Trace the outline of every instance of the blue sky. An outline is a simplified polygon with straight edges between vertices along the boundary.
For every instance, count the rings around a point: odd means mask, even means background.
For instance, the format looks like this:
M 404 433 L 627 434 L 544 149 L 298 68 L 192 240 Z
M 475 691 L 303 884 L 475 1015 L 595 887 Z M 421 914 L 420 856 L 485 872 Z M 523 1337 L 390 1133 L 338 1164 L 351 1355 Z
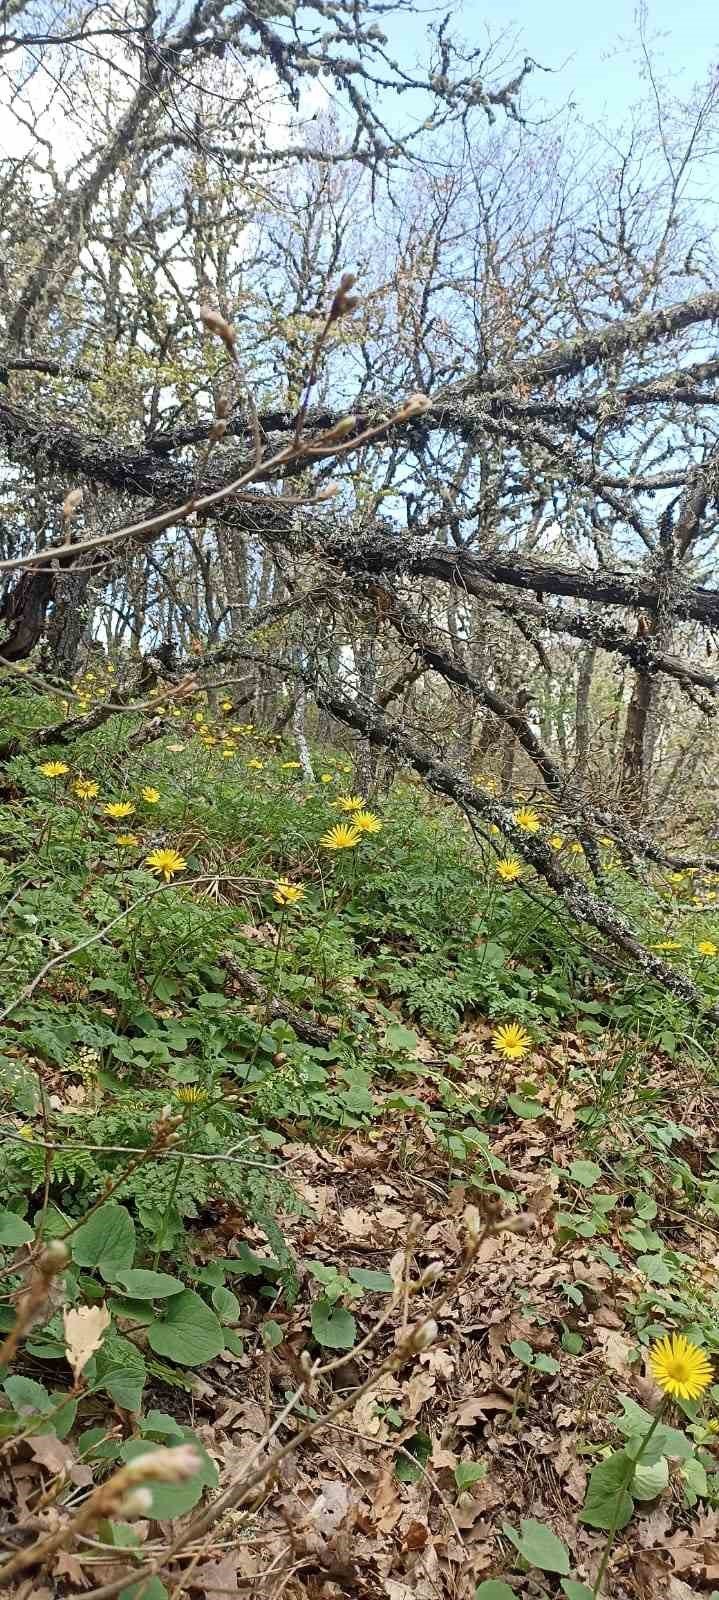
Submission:
M 541 95 L 555 109 L 573 99 L 584 121 L 620 120 L 641 92 L 636 59 L 638 32 L 634 0 L 464 0 L 455 13 L 454 27 L 469 43 L 483 44 L 489 32 L 494 38 L 506 30 L 517 37 L 517 58 L 525 52 L 555 70 L 555 75 L 533 79 L 531 96 Z M 647 33 L 658 51 L 660 68 L 672 77 L 677 93 L 689 93 L 696 82 L 704 80 L 710 67 L 719 65 L 719 9 L 715 0 L 647 0 Z M 427 21 L 439 19 L 449 7 L 442 4 L 424 4 L 419 0 L 412 21 L 405 15 L 391 27 L 392 43 L 420 56 Z

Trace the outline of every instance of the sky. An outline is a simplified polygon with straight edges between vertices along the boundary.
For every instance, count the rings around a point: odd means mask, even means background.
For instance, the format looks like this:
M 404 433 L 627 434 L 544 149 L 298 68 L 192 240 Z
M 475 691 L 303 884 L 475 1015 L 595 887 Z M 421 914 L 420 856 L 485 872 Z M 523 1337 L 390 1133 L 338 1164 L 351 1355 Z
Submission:
M 621 118 L 640 92 L 635 60 L 621 42 L 638 41 L 637 8 L 632 0 L 462 0 L 455 24 L 468 42 L 479 44 L 506 31 L 517 36 L 516 60 L 526 53 L 553 70 L 553 76 L 538 76 L 529 82 L 530 97 L 540 94 L 556 109 L 573 99 L 587 122 Z M 706 78 L 709 67 L 719 67 L 719 8 L 715 0 L 646 0 L 646 32 L 657 46 L 662 67 L 672 75 L 678 92 L 690 92 L 695 83 Z M 406 49 L 412 44 L 419 53 L 427 21 L 442 15 L 449 7 L 419 2 L 414 9 L 413 22 L 403 16 L 401 35 Z

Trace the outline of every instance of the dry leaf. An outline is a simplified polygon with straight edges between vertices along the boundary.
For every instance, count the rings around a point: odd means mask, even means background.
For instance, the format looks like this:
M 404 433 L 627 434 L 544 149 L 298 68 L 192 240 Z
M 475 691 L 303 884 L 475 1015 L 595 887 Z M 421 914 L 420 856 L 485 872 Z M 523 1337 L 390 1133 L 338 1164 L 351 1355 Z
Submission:
M 100 1305 L 93 1307 L 82 1307 L 64 1311 L 63 1318 L 66 1357 L 77 1381 L 90 1358 L 100 1347 L 104 1334 L 111 1323 L 111 1316 L 104 1302 Z
M 358 1208 L 350 1207 L 340 1213 L 339 1220 L 342 1229 L 353 1238 L 362 1239 L 368 1238 L 372 1234 L 374 1227 L 374 1220 L 369 1213 Z

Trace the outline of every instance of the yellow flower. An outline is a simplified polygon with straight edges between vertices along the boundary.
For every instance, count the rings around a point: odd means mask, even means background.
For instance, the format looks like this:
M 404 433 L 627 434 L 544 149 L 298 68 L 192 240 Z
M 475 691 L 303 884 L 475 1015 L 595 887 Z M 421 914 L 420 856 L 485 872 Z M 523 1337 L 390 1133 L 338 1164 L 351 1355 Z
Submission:
M 231 746 L 224 746 L 221 752 L 221 758 L 227 760 L 232 759 L 236 753 L 235 747 L 230 745 Z
M 145 786 L 140 790 L 142 799 L 148 804 L 155 804 L 159 802 L 160 798 L 160 792 L 155 788 L 151 786 Z
M 323 773 L 320 778 L 321 783 L 326 785 L 332 783 L 334 780 L 334 775 L 329 773 Z
M 68 765 L 61 761 L 47 761 L 40 765 L 38 771 L 46 777 L 52 779 L 60 777 L 67 773 L 69 769 Z
M 519 862 L 513 858 L 502 858 L 497 863 L 495 869 L 500 878 L 505 882 L 512 882 L 518 879 L 521 875 L 522 868 Z
M 564 844 L 563 836 L 555 833 L 549 837 L 548 842 L 551 848 L 557 851 L 562 849 Z
M 361 835 L 353 825 L 337 824 L 326 832 L 320 839 L 320 844 L 328 850 L 341 850 L 354 848 L 360 841 Z
M 535 810 L 529 807 L 524 807 L 517 810 L 513 813 L 513 819 L 516 825 L 521 829 L 530 833 L 535 833 L 540 831 L 541 825 L 539 817 Z
M 203 712 L 198 712 L 193 715 L 193 720 L 197 725 L 201 725 L 205 720 Z
M 73 792 L 79 799 L 84 800 L 94 799 L 98 795 L 99 789 L 98 783 L 90 780 L 82 779 L 78 779 L 72 786 Z
M 192 1105 L 202 1104 L 206 1103 L 209 1097 L 207 1090 L 198 1087 L 194 1085 L 187 1085 L 181 1087 L 176 1090 L 176 1098 L 185 1104 Z
M 684 881 L 685 876 L 684 872 L 676 871 L 670 874 L 670 881 L 675 883 L 679 883 Z
M 381 831 L 383 825 L 380 819 L 371 811 L 360 810 L 355 812 L 352 817 L 352 824 L 359 833 L 375 834 Z
M 578 841 L 573 841 L 569 847 L 571 853 L 576 854 L 583 854 L 583 848 L 582 844 Z
M 673 950 L 681 948 L 681 942 L 671 939 L 666 939 L 650 945 L 650 948 L 660 951 L 663 950 Z
M 252 758 L 247 762 L 248 768 L 255 770 L 263 770 L 264 766 L 263 762 L 257 758 Z
M 273 898 L 278 905 L 282 906 L 298 904 L 304 898 L 305 892 L 302 886 L 292 884 L 287 878 L 279 878 L 276 883 L 273 893 Z
M 609 847 L 613 847 L 614 841 L 611 837 L 605 836 L 600 836 L 599 842 L 602 846 Z
M 719 948 L 712 940 L 702 940 L 697 945 L 697 950 L 701 955 L 711 957 L 715 956 L 719 954 Z
M 104 810 L 104 814 L 116 820 L 123 819 L 133 814 L 135 810 L 134 804 L 127 802 L 113 802 L 105 805 Z
M 168 882 L 174 875 L 184 870 L 187 864 L 185 859 L 176 850 L 169 848 L 159 848 L 149 854 L 145 859 L 144 864 Z
M 510 1023 L 500 1027 L 493 1033 L 492 1040 L 495 1050 L 507 1060 L 520 1060 L 526 1055 L 531 1043 L 529 1035 L 521 1025 L 514 1023 Z
M 133 833 L 124 833 L 115 835 L 115 844 L 120 847 L 125 848 L 131 848 L 139 844 L 139 836 Z
M 224 700 L 221 704 L 221 709 L 226 712 L 228 712 L 233 709 L 233 702 L 230 700 Z
M 362 811 L 364 807 L 364 802 L 361 797 L 354 795 L 340 797 L 336 802 L 337 807 L 344 812 L 347 813 Z
M 689 1341 L 685 1336 L 674 1334 L 655 1343 L 650 1350 L 650 1368 L 655 1381 L 665 1393 L 682 1400 L 697 1400 L 712 1381 L 712 1367 L 704 1351 Z
M 301 762 L 293 760 L 288 760 L 281 764 L 283 770 L 301 770 Z

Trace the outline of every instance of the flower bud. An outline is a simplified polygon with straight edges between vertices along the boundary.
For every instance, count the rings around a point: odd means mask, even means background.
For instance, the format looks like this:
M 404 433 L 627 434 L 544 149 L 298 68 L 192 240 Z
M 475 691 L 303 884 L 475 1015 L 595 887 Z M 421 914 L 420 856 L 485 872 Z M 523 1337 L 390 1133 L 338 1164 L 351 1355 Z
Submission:
M 411 1343 L 413 1348 L 418 1351 L 424 1351 L 435 1343 L 439 1335 L 438 1323 L 433 1319 L 428 1319 L 413 1330 L 411 1337 Z

